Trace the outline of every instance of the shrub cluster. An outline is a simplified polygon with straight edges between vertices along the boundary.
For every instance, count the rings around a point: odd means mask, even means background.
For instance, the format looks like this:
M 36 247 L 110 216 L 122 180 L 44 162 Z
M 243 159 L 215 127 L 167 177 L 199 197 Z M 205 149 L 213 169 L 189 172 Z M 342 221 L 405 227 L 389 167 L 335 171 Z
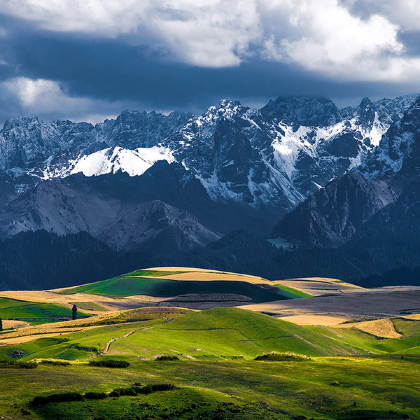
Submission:
M 88 362 L 90 366 L 104 367 L 113 368 L 126 368 L 130 366 L 130 363 L 126 361 L 114 360 L 92 360 Z
M 24 356 L 24 352 L 20 350 L 15 350 L 9 355 L 13 358 L 20 358 Z
M 311 360 L 311 358 L 307 356 L 293 353 L 281 353 L 271 352 L 273 353 L 269 353 L 257 356 L 254 360 L 259 361 L 307 361 Z
M 139 394 L 150 394 L 154 392 L 172 390 L 176 388 L 174 384 L 150 384 L 145 386 L 134 386 L 126 388 L 118 388 L 112 391 L 109 395 L 110 397 L 131 396 L 135 396 Z
M 95 400 L 104 399 L 108 398 L 108 394 L 103 392 L 88 392 L 84 394 L 84 398 L 87 399 Z
M 42 364 L 46 365 L 61 366 L 68 366 L 71 364 L 68 362 L 64 362 L 52 360 L 43 360 L 39 363 Z
M 77 350 L 88 352 L 92 352 L 97 353 L 99 352 L 98 348 L 94 347 L 87 347 L 81 346 L 78 344 L 72 344 L 71 343 L 70 348 L 73 348 Z
M 90 400 L 94 400 L 105 399 L 109 397 L 134 396 L 141 394 L 149 394 L 153 392 L 172 390 L 176 388 L 175 385 L 169 384 L 155 384 L 142 386 L 138 382 L 131 387 L 114 389 L 109 395 L 104 392 L 88 392 L 84 394 L 73 392 L 57 394 L 53 394 L 46 396 L 37 396 L 30 402 L 34 406 L 44 405 L 49 403 L 66 402 Z
M 69 392 L 71 393 L 53 394 L 46 396 L 36 396 L 31 402 L 31 404 L 35 406 L 42 405 L 52 402 L 64 402 L 79 401 L 83 401 L 84 399 L 83 395 L 79 393 L 75 392 Z
M 28 363 L 17 361 L 0 361 L 0 368 L 14 367 L 19 368 L 29 369 L 33 369 L 38 367 L 37 363 L 31 362 L 26 362 Z
M 66 343 L 64 342 L 68 342 L 71 340 L 68 338 L 50 338 L 50 340 L 57 344 Z
M 175 361 L 180 359 L 177 356 L 173 355 L 164 355 L 156 357 L 155 361 Z

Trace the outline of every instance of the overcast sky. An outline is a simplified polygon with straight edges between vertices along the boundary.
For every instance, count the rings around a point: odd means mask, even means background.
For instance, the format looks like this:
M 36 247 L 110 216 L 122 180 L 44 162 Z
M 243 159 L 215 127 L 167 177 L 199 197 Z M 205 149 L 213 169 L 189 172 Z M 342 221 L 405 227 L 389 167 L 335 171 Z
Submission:
M 328 96 L 340 106 L 355 105 L 366 95 L 375 99 L 420 92 L 420 0 L 118 0 L 0 0 L 0 124 L 7 118 L 25 115 L 37 115 L 46 120 L 63 119 L 98 121 L 115 116 L 125 109 L 169 111 L 186 110 L 198 113 L 223 98 L 236 99 L 249 106 L 262 106 L 270 99 L 282 95 Z

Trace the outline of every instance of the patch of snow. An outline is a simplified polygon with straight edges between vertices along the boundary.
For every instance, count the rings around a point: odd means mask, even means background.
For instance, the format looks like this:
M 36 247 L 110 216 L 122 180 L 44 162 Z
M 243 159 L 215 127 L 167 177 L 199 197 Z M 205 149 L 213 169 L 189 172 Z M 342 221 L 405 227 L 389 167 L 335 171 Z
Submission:
M 379 113 L 375 112 L 375 120 L 374 120 L 372 128 L 369 135 L 371 143 L 374 147 L 378 146 L 381 140 L 383 135 L 385 134 L 389 127 L 389 125 L 384 124 L 379 121 L 378 114 Z
M 312 182 L 319 190 L 323 188 L 325 187 L 323 187 L 314 181 L 312 179 Z
M 126 149 L 119 147 L 104 149 L 89 155 L 82 156 L 74 160 L 70 160 L 67 166 L 59 169 L 49 167 L 52 161 L 47 161 L 47 167 L 43 172 L 42 179 L 50 179 L 55 177 L 59 177 L 63 178 L 78 173 L 82 173 L 86 176 L 97 176 L 111 173 L 115 173 L 119 171 L 127 173 L 130 176 L 140 176 L 158 161 L 165 160 L 170 164 L 175 161 L 171 151 L 163 147 L 156 146 L 149 148 L 139 148 L 132 150 Z
M 165 160 L 170 163 L 174 161 L 171 151 L 165 148 L 155 146 L 150 148 L 139 148 L 132 150 L 117 147 L 113 149 L 106 149 L 81 158 L 75 165 L 70 174 L 82 173 L 86 176 L 96 176 L 120 171 L 128 173 L 131 176 L 140 176 L 158 161 Z

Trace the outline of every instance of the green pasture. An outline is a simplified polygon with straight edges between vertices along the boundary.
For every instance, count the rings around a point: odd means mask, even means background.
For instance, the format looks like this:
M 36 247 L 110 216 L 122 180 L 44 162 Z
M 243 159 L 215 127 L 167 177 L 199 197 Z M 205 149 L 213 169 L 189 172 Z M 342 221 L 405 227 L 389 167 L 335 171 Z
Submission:
M 35 358 L 49 358 L 84 361 L 103 350 L 107 341 L 124 336 L 127 332 L 135 330 L 130 336 L 116 341 L 112 344 L 106 356 L 134 360 L 138 357 L 149 357 L 159 354 L 170 354 L 177 355 L 184 359 L 193 358 L 197 360 L 252 359 L 261 354 L 272 351 L 289 352 L 310 356 L 342 356 L 397 353 L 417 353 L 413 348 L 420 346 L 420 321 L 410 321 L 396 320 L 397 327 L 406 332 L 400 339 L 384 339 L 353 329 L 339 329 L 323 327 L 304 327 L 264 315 L 236 308 L 215 308 L 199 312 L 170 313 L 147 317 L 139 312 L 137 319 L 145 319 L 141 321 L 99 327 L 60 335 L 61 342 L 54 342 L 43 338 L 26 343 L 0 347 L 0 360 L 11 360 L 11 354 L 16 351 L 23 352 L 22 361 L 29 361 Z M 137 318 L 128 311 L 128 317 L 121 317 L 122 322 Z
M 0 412 L 9 419 L 30 418 L 35 420 L 76 419 L 84 420 L 103 419 L 232 419 L 268 420 L 273 419 L 335 419 L 339 420 L 420 419 L 420 360 L 419 356 L 403 359 L 386 356 L 376 358 L 366 357 L 315 358 L 308 362 L 213 361 L 156 362 L 152 361 L 132 361 L 130 367 L 125 369 L 108 369 L 79 364 L 66 367 L 41 365 L 36 369 L 2 369 L 0 384 Z M 130 397 L 108 398 L 104 400 L 87 400 L 78 402 L 52 403 L 37 407 L 31 406 L 30 402 L 34 397 L 67 392 L 110 392 L 116 388 L 130 387 L 135 383 L 147 384 L 170 383 L 178 387 L 174 390 Z
M 38 303 L 22 301 L 8 298 L 0 298 L 0 319 L 8 319 L 25 321 L 31 324 L 36 325 L 44 323 L 54 322 L 66 317 L 71 317 L 72 313 L 71 309 L 63 306 L 47 303 Z M 88 316 L 88 315 L 79 311 L 78 316 Z
M 278 289 L 282 290 L 283 294 L 286 298 L 292 299 L 299 298 L 305 298 L 314 297 L 311 295 L 306 293 L 290 287 L 282 285 L 275 285 Z
M 398 319 L 392 320 L 403 337 L 396 339 L 381 339 L 354 329 L 339 329 L 323 327 L 304 327 L 264 315 L 235 308 L 216 308 L 199 312 L 177 310 L 158 313 L 161 308 L 148 308 L 153 319 L 98 327 L 8 346 L 0 346 L 0 360 L 14 360 L 12 352 L 22 354 L 20 361 L 49 358 L 73 361 L 70 366 L 39 365 L 36 369 L 2 366 L 0 370 L 0 413 L 10 419 L 29 418 L 37 420 L 68 419 L 94 420 L 133 419 L 245 419 L 318 419 L 356 420 L 389 419 L 420 419 L 420 321 Z M 170 383 L 178 387 L 174 390 L 134 396 L 72 402 L 50 403 L 36 408 L 29 402 L 36 396 L 46 396 L 52 393 L 79 392 L 110 392 L 116 388 L 130 387 L 135 383 L 147 384 Z M 127 360 L 131 366 L 122 369 L 89 366 L 86 360 L 97 355 L 109 340 L 120 337 L 134 330 L 133 334 L 113 342 L 108 353 L 96 359 Z M 254 357 L 271 351 L 310 355 L 310 359 L 295 357 L 285 361 L 255 361 Z M 140 360 L 161 354 L 178 355 L 179 361 Z M 143 309 L 126 312 L 122 320 L 141 318 Z

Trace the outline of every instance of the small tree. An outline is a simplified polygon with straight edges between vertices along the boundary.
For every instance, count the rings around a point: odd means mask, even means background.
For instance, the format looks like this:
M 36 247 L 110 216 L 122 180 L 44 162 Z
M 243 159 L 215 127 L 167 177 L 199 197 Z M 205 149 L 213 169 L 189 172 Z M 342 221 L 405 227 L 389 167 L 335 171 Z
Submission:
M 77 306 L 74 304 L 72 308 L 72 318 L 73 320 L 77 319 Z
M 2 320 L 0 317 L 0 331 L 3 331 L 3 327 Z

